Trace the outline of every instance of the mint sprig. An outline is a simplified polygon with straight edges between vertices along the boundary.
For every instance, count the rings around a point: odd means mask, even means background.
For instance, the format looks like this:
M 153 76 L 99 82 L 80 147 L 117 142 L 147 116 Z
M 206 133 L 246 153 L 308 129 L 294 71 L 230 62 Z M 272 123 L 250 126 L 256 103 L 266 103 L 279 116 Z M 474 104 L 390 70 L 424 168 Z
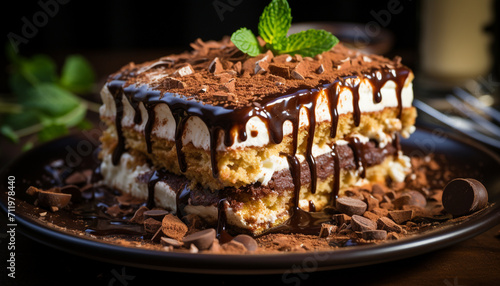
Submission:
M 292 55 L 299 54 L 303 56 L 314 57 L 314 56 L 330 49 L 338 43 L 338 39 L 328 31 L 311 29 L 287 36 L 292 21 L 291 10 L 286 0 L 272 0 L 270 4 L 266 6 L 259 20 L 258 29 L 260 37 L 266 42 L 265 47 L 261 47 L 255 35 L 248 28 L 241 28 L 232 34 L 231 39 L 235 46 L 243 52 L 251 56 L 255 56 L 267 49 L 272 51 L 275 54 L 288 54 Z

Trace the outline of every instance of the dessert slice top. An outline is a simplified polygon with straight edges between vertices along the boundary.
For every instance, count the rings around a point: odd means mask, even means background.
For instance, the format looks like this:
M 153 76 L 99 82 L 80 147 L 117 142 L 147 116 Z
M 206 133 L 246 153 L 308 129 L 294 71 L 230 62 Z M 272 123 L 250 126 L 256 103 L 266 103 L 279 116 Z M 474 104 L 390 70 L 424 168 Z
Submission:
M 251 106 L 255 102 L 264 102 L 282 95 L 290 94 L 302 89 L 316 89 L 326 84 L 330 84 L 344 77 L 355 76 L 370 78 L 381 76 L 376 74 L 377 70 L 382 76 L 386 72 L 408 74 L 408 69 L 401 64 L 401 58 L 396 57 L 392 60 L 376 55 L 369 55 L 347 48 L 341 44 L 337 44 L 331 50 L 313 57 L 291 56 L 287 54 L 274 55 L 270 50 L 253 58 L 241 52 L 230 40 L 228 36 L 219 41 L 213 41 L 203 42 L 200 38 L 190 45 L 194 51 L 167 56 L 154 61 L 147 62 L 140 64 L 129 63 L 116 73 L 110 76 L 108 83 L 113 80 L 124 80 L 124 86 L 133 85 L 137 86 L 146 85 L 162 94 L 169 93 L 185 96 L 188 100 L 195 100 L 205 104 L 234 109 Z
M 106 85 L 114 99 L 116 107 L 115 123 L 118 137 L 118 143 L 113 153 L 113 163 L 117 164 L 121 155 L 125 149 L 125 139 L 121 133 L 123 112 L 122 94 L 135 110 L 135 123 L 141 124 L 144 116 L 140 108 L 141 104 L 146 108 L 147 114 L 144 132 L 148 153 L 152 150 L 152 129 L 155 122 L 155 106 L 162 103 L 167 104 L 175 121 L 175 139 L 178 161 L 181 172 L 185 172 L 187 167 L 182 148 L 182 139 L 186 122 L 193 116 L 201 119 L 208 129 L 210 137 L 210 153 L 213 177 L 218 177 L 217 146 L 221 141 L 226 146 L 232 146 L 236 140 L 246 142 L 248 135 L 245 127 L 250 118 L 257 117 L 263 121 L 269 134 L 270 143 L 280 144 L 284 137 L 283 127 L 286 121 L 291 122 L 293 143 L 291 155 L 297 154 L 298 138 L 301 110 L 307 108 L 308 120 L 308 134 L 314 134 L 316 122 L 316 106 L 320 95 L 326 99 L 331 127 L 331 137 L 335 138 L 337 133 L 339 96 L 345 89 L 350 90 L 352 97 L 352 112 L 355 126 L 359 126 L 361 117 L 359 89 L 362 83 L 368 83 L 373 93 L 373 104 L 380 103 L 382 99 L 381 89 L 389 81 L 394 81 L 399 117 L 403 110 L 402 91 L 406 83 L 411 81 L 411 71 L 400 63 L 400 57 L 391 60 L 375 55 L 366 55 L 339 45 L 313 58 L 285 55 L 274 56 L 270 50 L 255 57 L 249 57 L 236 48 L 227 37 L 219 42 L 197 40 L 193 45 L 194 51 L 165 57 L 158 60 L 138 65 L 131 63 L 110 77 Z M 306 157 L 311 157 L 314 136 L 308 136 Z

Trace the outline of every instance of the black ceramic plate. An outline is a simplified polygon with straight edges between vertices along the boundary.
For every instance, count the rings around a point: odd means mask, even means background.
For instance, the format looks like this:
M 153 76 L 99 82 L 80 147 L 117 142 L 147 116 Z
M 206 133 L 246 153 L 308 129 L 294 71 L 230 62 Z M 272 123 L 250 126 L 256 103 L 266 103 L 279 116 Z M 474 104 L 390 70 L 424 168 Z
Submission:
M 145 268 L 187 272 L 206 273 L 254 274 L 275 273 L 305 269 L 309 271 L 344 268 L 377 263 L 405 258 L 436 250 L 473 237 L 500 223 L 500 157 L 474 142 L 468 142 L 437 131 L 417 130 L 409 140 L 403 140 L 402 144 L 406 154 L 418 156 L 433 153 L 445 155 L 454 166 L 468 170 L 471 176 L 482 181 L 488 189 L 491 206 L 464 220 L 451 225 L 397 241 L 374 245 L 347 247 L 338 250 L 309 253 L 291 253 L 260 255 L 226 255 L 165 252 L 113 245 L 50 227 L 29 215 L 32 203 L 22 203 L 33 199 L 27 198 L 24 191 L 31 184 L 39 184 L 44 165 L 58 157 L 71 163 L 78 168 L 86 168 L 95 163 L 91 158 L 94 149 L 93 140 L 82 135 L 74 135 L 51 142 L 36 148 L 22 155 L 1 172 L 0 195 L 2 212 L 7 212 L 8 176 L 15 176 L 16 198 L 16 219 L 20 231 L 34 240 L 42 243 L 74 254 L 104 261 Z

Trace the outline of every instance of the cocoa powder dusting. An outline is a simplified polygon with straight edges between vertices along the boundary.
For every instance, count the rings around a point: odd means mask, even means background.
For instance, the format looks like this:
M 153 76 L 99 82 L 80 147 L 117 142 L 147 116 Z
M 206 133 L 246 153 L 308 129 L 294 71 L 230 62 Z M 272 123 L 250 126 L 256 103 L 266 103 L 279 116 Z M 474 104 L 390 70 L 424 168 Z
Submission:
M 209 41 L 205 42 L 200 39 L 191 44 L 193 51 L 172 55 L 141 64 L 129 63 L 116 73 L 110 76 L 110 80 L 120 79 L 126 81 L 126 85 L 148 85 L 152 88 L 161 92 L 177 93 L 207 104 L 234 108 L 238 107 L 249 106 L 252 102 L 261 100 L 267 97 L 289 93 L 301 89 L 314 89 L 320 85 L 330 83 L 344 76 L 358 76 L 376 69 L 402 67 L 401 60 L 397 57 L 393 60 L 375 55 L 367 55 L 347 48 L 340 44 L 314 58 L 304 58 L 299 55 L 274 55 L 270 50 L 255 57 L 247 56 L 236 48 L 229 38 L 225 37 L 220 41 Z

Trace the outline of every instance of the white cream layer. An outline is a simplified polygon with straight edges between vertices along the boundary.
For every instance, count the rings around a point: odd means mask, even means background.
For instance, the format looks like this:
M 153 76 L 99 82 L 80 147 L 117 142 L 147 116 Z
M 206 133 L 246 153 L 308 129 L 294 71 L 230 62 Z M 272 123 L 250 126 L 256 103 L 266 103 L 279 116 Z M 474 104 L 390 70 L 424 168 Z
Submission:
M 265 146 L 270 143 L 269 133 L 265 123 L 257 115 L 248 120 L 246 126 L 247 140 L 243 141 L 239 140 L 237 132 L 231 132 L 235 143 L 231 146 L 225 146 L 222 139 L 224 134 L 220 133 L 217 149 L 219 151 L 249 147 L 258 147 Z M 392 81 L 388 81 L 381 89 L 382 99 L 381 103 L 374 103 L 372 85 L 366 80 L 360 84 L 359 93 L 359 104 L 360 112 L 377 112 L 389 107 L 398 107 L 398 102 L 396 92 L 396 84 Z M 205 150 L 210 150 L 210 137 L 208 128 L 199 117 L 194 116 L 187 121 L 182 139 L 184 145 L 191 143 L 197 148 L 201 148 Z M 156 123 L 153 127 L 152 134 L 159 138 L 175 141 L 175 121 L 167 104 L 159 104 L 155 107 Z M 141 102 L 139 107 L 143 121 L 140 125 L 134 124 L 135 111 L 126 98 L 122 98 L 124 112 L 121 126 L 132 128 L 139 132 L 144 132 L 144 128 L 149 116 L 144 106 Z M 327 122 L 331 120 L 328 97 L 324 91 L 318 97 L 315 110 L 316 122 Z M 116 108 L 114 100 L 106 85 L 101 92 L 103 104 L 100 109 L 101 116 L 115 120 Z M 353 113 L 353 97 L 350 89 L 344 88 L 340 93 L 337 108 L 339 115 Z M 406 83 L 402 91 L 402 108 L 411 107 L 413 99 L 412 83 Z M 387 144 L 387 136 L 379 130 L 374 130 L 367 137 Z M 306 108 L 302 108 L 300 113 L 299 126 L 301 127 L 309 125 Z M 291 134 L 293 130 L 291 121 L 286 121 L 283 127 L 284 136 Z M 402 131 L 402 135 L 407 136 L 414 131 L 410 128 Z M 385 124 L 401 124 L 398 118 Z M 351 79 L 357 81 L 361 79 Z

